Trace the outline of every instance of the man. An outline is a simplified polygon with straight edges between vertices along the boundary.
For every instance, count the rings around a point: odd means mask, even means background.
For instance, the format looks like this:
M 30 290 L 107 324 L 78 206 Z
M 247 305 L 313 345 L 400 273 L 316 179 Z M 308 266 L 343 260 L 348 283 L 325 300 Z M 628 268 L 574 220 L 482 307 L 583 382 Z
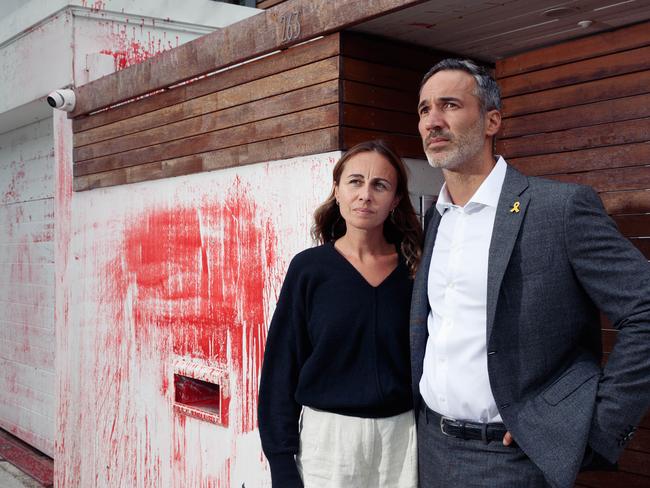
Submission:
M 430 165 L 441 168 L 446 179 L 437 202 L 428 212 L 422 262 L 415 280 L 411 316 L 412 378 L 417 419 L 421 487 L 571 487 L 580 468 L 613 466 L 648 407 L 650 396 L 650 266 L 641 253 L 619 234 L 594 191 L 588 187 L 525 177 L 492 152 L 493 139 L 501 124 L 499 89 L 491 75 L 468 60 L 444 60 L 432 68 L 422 81 L 419 105 L 419 129 Z M 605 368 L 601 370 L 600 309 L 619 331 L 617 342 Z

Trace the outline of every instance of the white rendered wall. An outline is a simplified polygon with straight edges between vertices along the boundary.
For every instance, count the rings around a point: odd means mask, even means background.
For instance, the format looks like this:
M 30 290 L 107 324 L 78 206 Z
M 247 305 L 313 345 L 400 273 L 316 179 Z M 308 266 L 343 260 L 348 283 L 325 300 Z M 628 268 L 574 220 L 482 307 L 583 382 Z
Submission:
M 70 218 L 68 211 L 71 196 L 54 204 L 55 188 L 62 196 L 71 185 L 70 160 L 66 152 L 72 141 L 70 125 L 62 113 L 54 113 L 58 129 L 53 133 L 53 112 L 44 99 L 53 89 L 79 85 L 136 63 L 228 24 L 254 14 L 257 10 L 205 0 L 165 1 L 115 0 L 95 1 L 31 0 L 3 0 L 0 24 L 0 389 L 0 426 L 51 456 L 55 454 L 56 410 L 55 392 L 57 383 L 54 379 L 56 347 L 54 330 L 55 276 L 55 224 L 64 229 Z M 66 310 L 61 309 L 59 323 L 65 320 Z
M 62 323 L 59 356 L 61 375 L 59 382 L 61 400 L 60 441 L 55 478 L 58 486 L 119 486 L 142 487 L 270 487 L 270 474 L 261 450 L 256 415 L 258 384 L 266 333 L 288 263 L 294 254 L 314 244 L 309 236 L 313 211 L 331 190 L 331 169 L 341 153 L 336 152 L 72 194 L 69 257 L 64 269 L 66 322 Z M 222 426 L 174 412 L 174 363 L 180 358 L 193 362 L 199 368 L 216 368 L 227 372 L 229 397 L 228 426 Z M 438 174 L 421 161 L 408 162 L 419 181 L 412 190 L 437 194 Z
M 54 191 L 52 118 L 0 135 L 0 392 L 0 427 L 12 433 L 52 456 L 56 421 L 54 367 L 54 219 L 53 197 Z

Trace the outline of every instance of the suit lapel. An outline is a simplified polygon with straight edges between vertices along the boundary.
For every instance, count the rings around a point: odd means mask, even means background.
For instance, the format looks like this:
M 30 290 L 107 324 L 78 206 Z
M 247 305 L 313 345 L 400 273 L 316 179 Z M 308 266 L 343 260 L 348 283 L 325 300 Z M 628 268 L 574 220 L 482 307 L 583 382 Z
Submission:
M 438 228 L 441 218 L 440 213 L 434 208 L 432 211 L 432 216 L 428 226 L 424 244 L 422 258 L 419 267 L 419 271 L 416 275 L 414 286 L 414 292 L 416 296 L 414 302 L 417 302 L 418 306 L 416 311 L 416 320 L 421 321 L 426 321 L 429 312 L 428 293 L 428 279 L 429 269 Z
M 503 277 L 528 206 L 530 195 L 524 192 L 528 186 L 528 178 L 508 165 L 497 208 L 489 251 L 487 285 L 487 341 L 489 342 L 494 324 L 497 301 Z

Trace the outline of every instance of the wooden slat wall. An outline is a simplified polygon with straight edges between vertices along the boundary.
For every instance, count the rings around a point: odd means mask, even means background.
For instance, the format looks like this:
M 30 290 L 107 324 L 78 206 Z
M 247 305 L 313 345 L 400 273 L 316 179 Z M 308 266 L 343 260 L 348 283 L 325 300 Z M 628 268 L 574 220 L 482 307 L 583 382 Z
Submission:
M 257 3 L 257 8 L 262 9 L 267 9 L 272 7 L 278 4 L 285 2 L 287 0 L 258 0 Z
M 167 90 L 132 103 L 83 118 L 74 120 L 74 186 L 76 191 L 161 178 L 301 155 L 326 152 L 339 148 L 338 124 L 340 115 L 339 94 L 340 35 L 334 34 L 318 40 L 288 49 L 197 81 Z
M 591 185 L 598 191 L 609 214 L 613 217 L 622 233 L 632 241 L 646 257 L 650 258 L 650 24 L 646 23 L 507 58 L 497 63 L 496 70 L 504 99 L 504 121 L 497 151 L 526 174 Z M 650 487 L 650 416 L 646 416 L 637 433 L 622 456 L 618 473 L 584 473 L 578 478 L 577 487 Z M 606 358 L 616 341 L 616 332 L 603 318 L 603 342 Z
M 424 158 L 418 133 L 416 109 L 421 76 L 442 56 L 425 49 L 349 32 L 341 32 L 279 52 L 193 82 L 175 87 L 124 105 L 74 120 L 74 187 L 77 191 L 193 173 L 270 160 L 348 148 L 360 141 L 381 137 L 392 142 L 403 156 Z
M 341 47 L 341 75 L 342 85 L 341 133 L 342 149 L 347 149 L 357 143 L 369 139 L 382 138 L 392 143 L 403 157 L 425 158 L 417 128 L 417 109 L 419 84 L 423 76 L 444 55 L 423 48 L 375 37 L 346 32 L 342 34 Z

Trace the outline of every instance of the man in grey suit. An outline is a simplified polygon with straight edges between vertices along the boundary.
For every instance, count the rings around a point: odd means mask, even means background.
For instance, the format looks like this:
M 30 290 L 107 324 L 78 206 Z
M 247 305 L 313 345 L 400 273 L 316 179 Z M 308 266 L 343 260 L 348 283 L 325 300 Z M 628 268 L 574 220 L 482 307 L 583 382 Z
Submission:
M 498 84 L 485 70 L 466 60 L 443 60 L 425 75 L 420 89 L 419 128 L 430 165 L 441 168 L 446 180 L 437 202 L 426 215 L 426 234 L 422 261 L 415 280 L 411 313 L 412 378 L 417 419 L 421 487 L 571 487 L 580 468 L 612 468 L 650 404 L 650 266 L 640 252 L 620 235 L 595 192 L 588 187 L 526 177 L 493 153 L 493 139 L 501 124 Z M 618 339 L 605 368 L 601 368 L 600 309 L 618 330 Z

